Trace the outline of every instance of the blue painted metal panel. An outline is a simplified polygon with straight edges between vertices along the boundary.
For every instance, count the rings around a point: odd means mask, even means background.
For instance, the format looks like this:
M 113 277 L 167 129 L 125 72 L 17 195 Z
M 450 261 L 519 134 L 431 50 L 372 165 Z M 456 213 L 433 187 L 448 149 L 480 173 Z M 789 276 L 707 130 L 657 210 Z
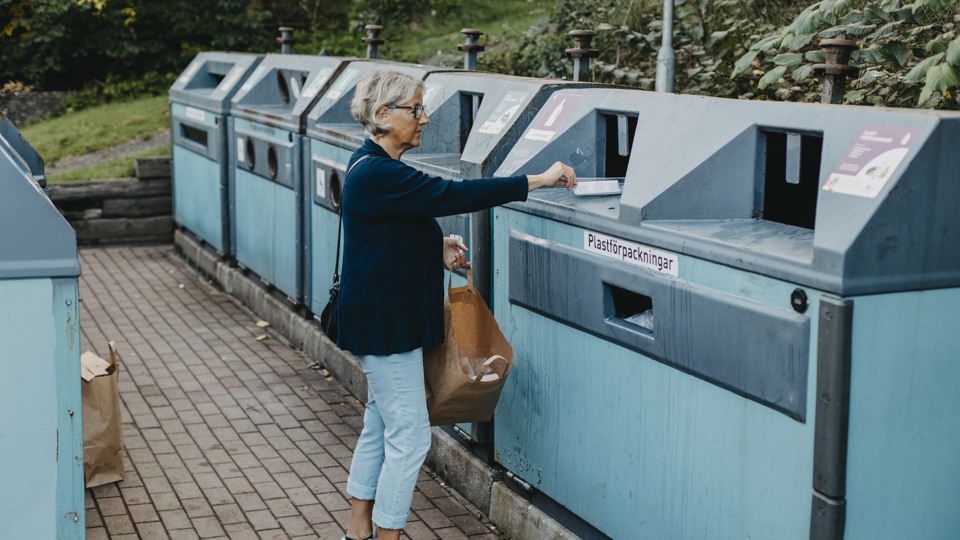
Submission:
M 236 170 L 235 175 L 235 203 L 236 259 L 238 263 L 256 273 L 265 280 L 272 283 L 274 279 L 273 250 L 274 224 L 276 217 L 273 213 L 275 208 L 274 201 L 277 186 L 243 170 Z
M 275 184 L 273 202 L 273 226 L 272 243 L 273 249 L 272 260 L 273 268 L 271 273 L 273 284 L 290 298 L 300 302 L 301 296 L 299 279 L 300 251 L 300 238 L 298 234 L 299 217 L 298 210 L 298 194 L 289 188 Z
M 227 148 L 227 115 L 231 99 L 262 59 L 260 55 L 220 52 L 201 52 L 170 88 L 173 157 L 172 168 L 174 217 L 177 222 L 214 248 L 220 256 L 231 254 L 229 222 L 229 162 Z
M 221 164 L 175 144 L 173 148 L 173 196 L 175 220 L 212 246 L 221 254 L 226 253 L 225 242 L 229 233 L 223 228 L 226 199 L 225 186 L 220 183 L 225 177 L 225 171 L 221 172 Z
M 0 411 L 4 411 L 0 439 L 0 460 L 7 464 L 0 490 L 4 503 L 0 508 L 0 538 L 83 538 L 85 534 L 80 399 L 79 348 L 79 324 L 77 316 L 77 283 L 75 278 L 49 279 L 0 279 L 0 341 L 3 345 L 4 377 L 0 378 Z
M 81 397 L 79 294 L 78 280 L 74 278 L 53 279 L 53 300 L 52 307 L 56 336 L 55 360 L 58 418 L 58 478 L 57 501 L 58 539 L 76 538 L 81 539 L 85 537 L 85 509 Z
M 257 273 L 262 280 L 276 287 L 295 303 L 303 302 L 303 269 L 305 255 L 303 248 L 304 223 L 302 160 L 303 137 L 291 132 L 236 117 L 232 123 L 231 148 L 233 183 L 232 187 L 235 251 L 237 263 Z
M 845 540 L 921 538 L 932 540 L 949 540 L 960 538 L 960 355 L 960 335 L 957 324 L 960 318 L 960 288 L 854 297 L 849 427 L 846 488 L 847 510 Z
M 494 284 L 497 319 L 514 348 L 515 363 L 495 414 L 495 447 L 499 463 L 613 538 L 753 538 L 806 539 L 809 528 L 813 438 L 812 424 L 798 422 L 767 407 L 653 359 L 510 303 L 506 295 L 512 266 L 497 263 Z M 794 284 L 742 273 L 708 262 L 681 256 L 678 280 L 696 282 L 725 294 L 740 296 L 787 310 Z M 520 231 L 582 250 L 584 230 L 506 209 L 495 209 L 494 260 L 509 261 L 509 232 Z M 564 281 L 574 290 L 597 276 L 560 276 L 543 267 L 542 280 Z M 812 400 L 814 388 L 809 382 L 805 388 L 807 401 Z M 819 298 L 818 291 L 806 290 L 813 302 Z

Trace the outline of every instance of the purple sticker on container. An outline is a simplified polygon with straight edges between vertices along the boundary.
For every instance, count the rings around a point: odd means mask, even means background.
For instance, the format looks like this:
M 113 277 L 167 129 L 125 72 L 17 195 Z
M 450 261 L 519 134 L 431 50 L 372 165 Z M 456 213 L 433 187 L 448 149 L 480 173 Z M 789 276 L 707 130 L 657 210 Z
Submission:
M 579 100 L 580 95 L 561 92 L 553 95 L 545 105 L 535 119 L 533 124 L 524 138 L 531 140 L 545 142 L 549 142 L 563 126 L 565 120 Z
M 828 178 L 823 187 L 824 191 L 872 198 L 878 196 L 906 156 L 913 142 L 918 136 L 920 129 L 888 127 L 868 126 L 862 132 Z

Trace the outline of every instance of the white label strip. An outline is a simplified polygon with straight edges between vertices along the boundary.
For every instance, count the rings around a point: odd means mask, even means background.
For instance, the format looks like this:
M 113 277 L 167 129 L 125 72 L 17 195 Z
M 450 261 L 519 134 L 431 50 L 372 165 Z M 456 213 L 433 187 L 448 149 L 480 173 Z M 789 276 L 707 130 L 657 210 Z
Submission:
M 204 111 L 191 107 L 186 107 L 185 112 L 185 117 L 201 122 L 205 121 L 205 115 Z
M 245 146 L 243 137 L 237 137 L 237 152 L 238 162 L 245 162 Z
M 226 92 L 232 89 L 237 80 L 243 75 L 244 68 L 240 66 L 236 66 L 231 69 L 224 79 L 217 85 L 217 90 Z
M 325 188 L 326 181 L 325 174 L 325 170 L 320 167 L 316 167 L 316 193 L 319 198 L 326 198 L 326 186 Z
M 186 84 L 193 76 L 201 66 L 201 62 L 192 62 L 184 72 L 178 79 L 178 83 L 182 84 Z
M 640 244 L 627 241 L 599 233 L 584 230 L 584 249 L 589 252 L 601 255 L 610 258 L 620 260 L 653 271 L 679 277 L 679 261 L 676 255 L 662 251 Z

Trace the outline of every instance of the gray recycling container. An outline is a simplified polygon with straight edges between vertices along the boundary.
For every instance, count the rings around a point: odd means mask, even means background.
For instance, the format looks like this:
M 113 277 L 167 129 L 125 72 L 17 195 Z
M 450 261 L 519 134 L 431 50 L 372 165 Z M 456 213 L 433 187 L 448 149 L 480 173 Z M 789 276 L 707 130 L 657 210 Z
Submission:
M 257 274 L 262 281 L 276 288 L 294 304 L 303 304 L 304 263 L 306 251 L 303 239 L 303 193 L 302 158 L 307 114 L 350 60 L 335 57 L 271 54 L 266 56 L 231 101 L 230 144 L 233 205 L 231 215 L 232 246 L 237 264 Z
M 578 177 L 625 177 L 622 194 L 584 198 L 560 189 L 536 191 L 528 201 L 494 211 L 494 310 L 517 357 L 494 417 L 497 461 L 518 477 L 612 538 L 946 539 L 960 536 L 960 334 L 960 155 L 954 150 L 960 133 L 960 114 L 870 108 L 753 102 L 623 91 L 583 90 L 564 94 L 571 109 L 543 130 L 556 106 L 546 105 L 497 171 L 502 175 L 538 171 L 558 157 L 577 158 Z
M 229 175 L 232 170 L 227 153 L 227 119 L 231 99 L 262 59 L 261 55 L 227 52 L 200 52 L 170 88 L 170 104 L 172 155 L 173 208 L 175 221 L 222 256 L 230 253 L 229 208 Z
M 75 234 L 37 183 L 43 178 L 42 161 L 7 118 L 0 117 L 0 218 L 0 363 L 4 371 L 0 381 L 0 461 L 6 464 L 0 488 L 0 538 L 38 538 L 81 539 L 85 537 L 85 519 L 80 370 L 80 349 L 78 277 L 80 273 Z

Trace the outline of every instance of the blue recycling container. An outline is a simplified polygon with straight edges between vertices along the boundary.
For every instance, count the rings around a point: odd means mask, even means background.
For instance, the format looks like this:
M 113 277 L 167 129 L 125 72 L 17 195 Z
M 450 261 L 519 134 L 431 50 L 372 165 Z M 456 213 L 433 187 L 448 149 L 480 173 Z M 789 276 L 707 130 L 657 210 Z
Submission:
M 0 117 L 0 226 L 0 363 L 4 370 L 0 382 L 0 460 L 7 465 L 0 488 L 0 538 L 37 538 L 80 539 L 85 538 L 85 516 L 80 372 L 80 348 L 78 279 L 80 271 L 75 234 L 40 187 L 44 180 L 42 160 L 7 119 Z
M 619 184 L 623 192 L 589 197 L 551 188 L 494 211 L 494 312 L 514 349 L 515 362 L 495 415 L 495 449 L 498 462 L 529 485 L 611 538 L 944 539 L 960 537 L 960 414 L 960 251 L 946 247 L 960 245 L 960 156 L 953 149 L 960 133 L 960 114 L 853 107 L 753 102 L 639 92 L 584 89 L 554 93 L 499 168 L 500 175 L 538 171 L 559 157 L 573 161 L 582 183 Z
M 349 158 L 363 143 L 367 136 L 363 127 L 353 118 L 349 108 L 356 86 L 362 76 L 373 69 L 391 69 L 422 80 L 429 72 L 438 69 L 420 65 L 370 60 L 358 60 L 350 63 L 340 74 L 308 114 L 303 160 L 305 199 L 305 243 L 308 247 L 305 290 L 306 304 L 309 310 L 318 317 L 328 301 L 335 263 L 342 184 Z
M 261 55 L 227 52 L 203 52 L 198 54 L 170 88 L 170 113 L 171 121 L 173 204 L 175 221 L 223 257 L 230 252 L 229 209 L 229 175 L 232 171 L 228 157 L 227 136 L 227 119 L 231 99 L 262 59 Z
M 303 304 L 305 246 L 303 236 L 304 183 L 302 169 L 307 114 L 350 60 L 332 57 L 273 54 L 267 55 L 231 101 L 230 145 L 233 205 L 231 215 L 234 254 L 237 264 L 255 273 L 264 282 L 276 288 L 295 304 Z

